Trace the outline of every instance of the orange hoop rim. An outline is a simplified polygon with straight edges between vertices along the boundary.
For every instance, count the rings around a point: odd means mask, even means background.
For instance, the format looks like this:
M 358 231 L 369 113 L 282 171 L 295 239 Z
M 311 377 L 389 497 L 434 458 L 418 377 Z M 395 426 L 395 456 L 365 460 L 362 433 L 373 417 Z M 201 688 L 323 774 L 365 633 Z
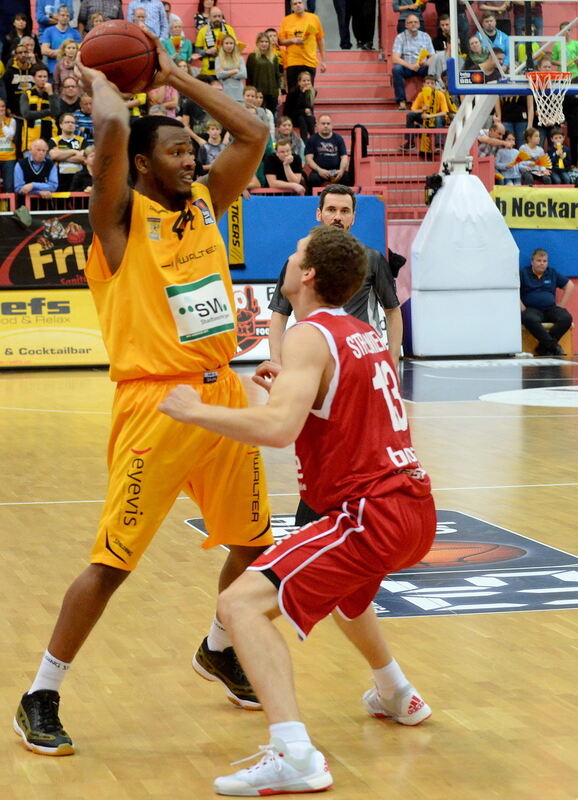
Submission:
M 549 76 L 551 84 L 552 79 L 560 81 L 572 80 L 572 72 L 550 71 L 529 71 L 525 73 L 531 84 L 538 80 L 546 80 Z

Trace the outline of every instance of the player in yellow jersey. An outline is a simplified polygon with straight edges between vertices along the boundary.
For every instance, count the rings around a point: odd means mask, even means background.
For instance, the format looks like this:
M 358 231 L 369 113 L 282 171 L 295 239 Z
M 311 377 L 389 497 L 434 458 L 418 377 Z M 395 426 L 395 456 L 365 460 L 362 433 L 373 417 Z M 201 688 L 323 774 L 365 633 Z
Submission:
M 109 448 L 109 487 L 90 566 L 73 582 L 65 596 L 58 620 L 31 690 L 23 696 L 13 724 L 29 749 L 45 755 L 69 755 L 75 750 L 58 717 L 59 688 L 71 662 L 114 593 L 135 566 L 179 493 L 184 489 L 201 507 L 209 535 L 203 547 L 227 544 L 230 550 L 220 576 L 219 591 L 225 588 L 273 541 L 263 466 L 258 448 L 176 422 L 156 410 L 169 388 L 185 382 L 196 388 L 207 402 L 239 408 L 247 404 L 239 378 L 228 365 L 236 350 L 236 315 L 226 252 L 216 222 L 253 176 L 262 157 L 268 135 L 266 127 L 239 104 L 178 69 L 156 40 L 160 68 L 153 85 L 167 84 L 203 107 L 231 133 L 234 141 L 219 155 L 202 184 L 193 182 L 195 158 L 191 140 L 178 120 L 156 116 L 140 119 L 129 128 L 128 112 L 119 92 L 101 73 L 78 64 L 83 84 L 92 95 L 96 149 L 89 217 L 95 234 L 85 273 L 95 300 L 111 365 L 111 378 L 117 383 Z M 248 709 L 261 707 L 238 662 L 225 630 L 216 617 L 210 632 L 193 659 L 193 667 L 204 677 L 224 683 L 230 700 Z

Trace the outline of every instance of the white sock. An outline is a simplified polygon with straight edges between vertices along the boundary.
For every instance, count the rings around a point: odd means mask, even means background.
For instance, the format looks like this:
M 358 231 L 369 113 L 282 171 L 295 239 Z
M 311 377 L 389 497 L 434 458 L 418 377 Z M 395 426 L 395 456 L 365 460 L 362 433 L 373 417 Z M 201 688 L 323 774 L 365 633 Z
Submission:
M 210 650 L 223 652 L 227 647 L 231 647 L 232 643 L 228 635 L 226 629 L 215 616 L 210 631 L 207 638 L 207 643 Z
M 72 663 L 63 662 L 52 656 L 47 649 L 42 658 L 39 669 L 28 694 L 44 689 L 59 691 L 61 685 Z
M 299 758 L 306 754 L 312 746 L 311 740 L 303 723 L 296 721 L 288 721 L 290 722 L 275 723 L 269 726 L 271 740 L 275 738 L 281 739 L 287 746 L 289 753 L 297 758 Z
M 391 699 L 398 690 L 408 684 L 407 678 L 394 658 L 388 665 L 373 671 L 374 678 L 380 695 L 386 700 Z

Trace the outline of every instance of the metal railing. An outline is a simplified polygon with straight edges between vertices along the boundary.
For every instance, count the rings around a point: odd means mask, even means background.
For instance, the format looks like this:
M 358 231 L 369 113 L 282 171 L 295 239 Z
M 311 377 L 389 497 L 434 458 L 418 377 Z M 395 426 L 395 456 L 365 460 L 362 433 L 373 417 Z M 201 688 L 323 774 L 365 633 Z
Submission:
M 48 198 L 44 198 L 37 194 L 26 194 L 24 197 L 25 204 L 28 209 L 32 211 L 60 211 L 83 210 L 88 210 L 90 194 L 83 192 L 55 192 Z
M 0 193 L 0 212 L 13 212 L 16 207 L 16 197 L 14 194 L 4 193 Z
M 424 128 L 384 127 L 371 129 L 366 157 L 362 154 L 361 136 L 356 138 L 353 156 L 355 181 L 363 187 L 379 187 L 388 203 L 388 217 L 393 218 L 414 218 L 423 216 L 428 208 L 425 204 L 425 182 L 427 177 L 441 170 L 441 158 L 449 128 Z M 472 148 L 473 172 L 479 176 L 490 191 L 493 184 L 493 159 L 479 158 L 476 145 Z

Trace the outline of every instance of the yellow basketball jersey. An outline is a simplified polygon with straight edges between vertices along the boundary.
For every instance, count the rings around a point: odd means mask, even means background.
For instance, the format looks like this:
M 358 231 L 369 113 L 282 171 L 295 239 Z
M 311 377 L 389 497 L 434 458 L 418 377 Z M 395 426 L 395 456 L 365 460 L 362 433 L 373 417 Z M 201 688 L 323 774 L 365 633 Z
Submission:
M 112 275 L 98 237 L 94 236 L 86 269 L 86 276 L 95 301 L 111 366 L 111 378 L 115 381 L 155 376 L 176 376 L 211 371 L 227 364 L 236 352 L 236 312 L 225 246 L 217 226 L 208 188 L 195 182 L 190 197 L 182 211 L 173 212 L 133 190 L 130 232 L 120 268 Z

